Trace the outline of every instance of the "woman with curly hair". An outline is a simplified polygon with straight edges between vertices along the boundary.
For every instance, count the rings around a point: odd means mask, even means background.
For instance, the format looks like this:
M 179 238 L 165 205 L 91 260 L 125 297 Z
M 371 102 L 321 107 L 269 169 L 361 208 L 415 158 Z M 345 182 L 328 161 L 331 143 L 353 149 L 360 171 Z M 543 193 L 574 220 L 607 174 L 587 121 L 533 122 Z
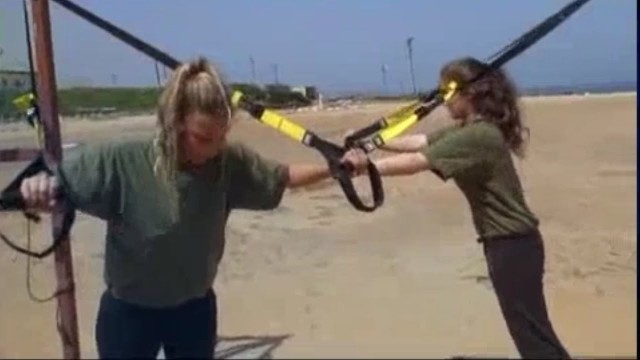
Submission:
M 409 175 L 429 170 L 444 180 L 452 179 L 463 193 L 469 203 L 478 240 L 483 246 L 490 277 L 509 331 L 521 356 L 533 359 L 549 358 L 553 359 L 568 358 L 568 354 L 556 335 L 548 316 L 543 289 L 544 257 L 543 240 L 538 228 L 539 220 L 527 204 L 511 154 L 524 158 L 527 129 L 523 126 L 517 101 L 518 97 L 515 87 L 503 71 L 491 67 L 473 58 L 466 57 L 447 63 L 440 71 L 440 82 L 446 107 L 456 124 L 429 135 L 419 134 L 397 138 L 384 146 L 383 150 L 402 153 L 378 159 L 375 163 L 382 176 Z M 365 154 L 352 152 L 349 156 L 354 158 L 359 172 L 365 169 Z

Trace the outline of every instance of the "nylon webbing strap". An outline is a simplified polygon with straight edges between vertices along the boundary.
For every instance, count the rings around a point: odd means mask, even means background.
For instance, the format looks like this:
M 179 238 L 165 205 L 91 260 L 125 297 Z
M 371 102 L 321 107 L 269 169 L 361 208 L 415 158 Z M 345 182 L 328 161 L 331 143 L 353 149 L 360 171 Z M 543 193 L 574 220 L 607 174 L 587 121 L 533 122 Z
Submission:
M 463 88 L 466 84 L 449 83 L 445 89 L 435 88 L 417 102 L 410 105 L 415 107 L 412 113 L 403 115 L 401 120 L 396 118 L 394 122 L 377 120 L 372 124 L 356 132 L 345 140 L 345 147 L 353 147 L 358 146 L 369 152 L 373 151 L 404 132 L 429 114 L 438 106 L 450 98 L 458 91 Z M 518 38 L 513 41 L 499 51 L 488 58 L 487 62 L 490 69 L 497 69 L 521 54 L 556 28 L 591 0 L 574 0 Z M 482 73 L 467 84 L 471 83 L 483 77 L 487 73 Z M 375 135 L 371 138 L 366 138 Z
M 348 200 L 356 209 L 368 212 L 373 211 L 382 204 L 384 200 L 381 176 L 371 161 L 368 165 L 370 181 L 372 186 L 373 204 L 369 206 L 365 205 L 356 193 L 351 176 L 351 168 L 338 162 L 347 151 L 344 147 L 336 145 L 324 139 L 283 117 L 248 99 L 240 93 L 236 93 L 231 97 L 245 110 L 262 123 L 279 131 L 285 135 L 318 151 L 323 155 L 329 164 L 333 177 L 337 179 Z M 171 56 L 118 27 L 92 13 L 69 0 L 53 0 L 54 2 L 107 32 L 155 60 L 172 69 L 177 68 L 181 63 Z

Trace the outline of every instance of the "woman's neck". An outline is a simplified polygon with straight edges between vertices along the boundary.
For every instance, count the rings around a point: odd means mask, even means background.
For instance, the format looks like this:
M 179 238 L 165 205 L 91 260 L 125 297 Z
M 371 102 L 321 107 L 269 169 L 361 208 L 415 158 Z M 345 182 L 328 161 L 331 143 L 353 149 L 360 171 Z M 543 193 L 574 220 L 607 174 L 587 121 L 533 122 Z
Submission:
M 476 113 L 471 113 L 466 117 L 464 121 L 464 125 L 471 124 L 476 122 L 481 121 L 482 117 L 480 114 Z

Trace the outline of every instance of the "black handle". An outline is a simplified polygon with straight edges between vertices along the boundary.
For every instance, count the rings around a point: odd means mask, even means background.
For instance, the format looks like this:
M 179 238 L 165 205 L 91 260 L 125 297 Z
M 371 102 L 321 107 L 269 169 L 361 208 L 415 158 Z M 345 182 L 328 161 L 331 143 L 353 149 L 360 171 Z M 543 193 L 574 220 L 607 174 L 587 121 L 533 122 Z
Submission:
M 41 259 L 53 253 L 58 246 L 68 237 L 71 228 L 75 220 L 75 209 L 72 204 L 65 199 L 62 192 L 59 192 L 56 197 L 62 210 L 63 216 L 58 222 L 53 224 L 53 243 L 41 251 L 35 251 L 27 249 L 17 245 L 6 236 L 0 232 L 0 239 L 12 249 L 22 254 Z M 4 191 L 0 197 L 0 211 L 15 211 L 26 210 L 26 204 L 20 190 Z M 36 221 L 40 220 L 39 216 L 25 213 L 28 218 Z
M 369 206 L 363 202 L 355 189 L 351 175 L 353 171 L 352 166 L 347 166 L 340 170 L 334 173 L 334 177 L 339 183 L 345 195 L 350 203 L 357 209 L 364 212 L 373 212 L 384 203 L 384 193 L 381 175 L 373 162 L 368 161 L 367 167 L 373 200 L 373 204 Z
M 15 191 L 3 192 L 0 196 L 0 211 L 15 211 L 24 210 L 26 206 L 24 199 L 20 191 L 16 190 Z
M 352 148 L 357 147 L 360 140 L 369 136 L 383 129 L 384 127 L 384 118 L 380 118 L 369 125 L 356 131 L 350 135 L 345 138 L 344 142 L 346 148 Z
M 76 212 L 75 208 L 70 204 L 65 202 L 61 204 L 63 216 L 58 221 L 53 223 L 53 242 L 42 251 L 35 251 L 19 246 L 13 242 L 6 236 L 0 232 L 0 239 L 7 245 L 14 250 L 24 255 L 40 259 L 44 258 L 53 253 L 63 242 L 69 238 L 70 232 L 75 220 Z
M 352 176 L 354 170 L 352 165 L 348 163 L 344 164 L 339 162 L 346 152 L 345 148 L 341 147 L 313 135 L 309 145 L 318 150 L 325 158 L 329 165 L 332 177 L 337 180 L 343 192 L 351 204 L 358 210 L 365 212 L 372 212 L 384 203 L 384 191 L 381 176 L 374 164 L 370 160 L 367 166 L 373 200 L 373 205 L 366 205 L 355 189 Z

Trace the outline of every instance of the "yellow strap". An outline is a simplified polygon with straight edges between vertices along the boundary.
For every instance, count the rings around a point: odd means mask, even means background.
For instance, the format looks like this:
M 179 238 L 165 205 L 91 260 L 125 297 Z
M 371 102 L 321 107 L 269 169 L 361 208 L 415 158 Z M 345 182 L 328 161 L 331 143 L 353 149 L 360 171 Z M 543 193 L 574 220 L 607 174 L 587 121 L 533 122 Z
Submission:
M 35 97 L 33 93 L 28 93 L 15 98 L 12 102 L 19 110 L 24 112 L 28 112 L 32 105 L 33 101 Z M 34 128 L 36 141 L 38 148 L 42 148 L 43 142 L 43 130 L 39 123 L 39 119 L 35 119 L 34 124 Z
M 445 102 L 451 99 L 455 94 L 458 88 L 458 84 L 454 81 L 450 81 L 445 88 L 441 90 L 443 94 L 443 98 Z
M 416 123 L 419 119 L 415 112 L 423 104 L 419 102 L 410 105 L 407 107 L 393 114 L 397 116 L 391 119 L 393 120 L 388 120 L 389 124 L 386 128 L 379 132 L 378 137 L 380 139 L 385 143 L 398 136 Z M 454 81 L 450 81 L 441 91 L 444 100 L 447 101 L 452 98 L 458 89 L 458 84 Z M 411 113 L 406 113 L 411 110 Z
M 418 116 L 415 114 L 411 114 L 410 116 L 406 117 L 400 121 L 396 122 L 393 126 L 390 126 L 379 132 L 378 137 L 385 143 L 396 137 L 405 131 L 414 124 L 418 121 Z
M 232 95 L 232 99 L 231 100 L 232 106 L 236 107 L 238 106 L 240 101 L 243 96 L 243 94 L 239 91 L 234 91 Z
M 263 123 L 275 129 L 299 142 L 303 142 L 304 138 L 307 133 L 306 129 L 282 116 L 265 108 L 259 120 Z M 238 107 L 244 94 L 239 91 L 234 91 L 231 100 L 233 106 Z
M 387 143 L 404 132 L 420 120 L 414 112 L 424 104 L 418 101 L 410 104 L 385 117 L 387 125 L 381 130 L 377 134 L 376 138 L 384 143 Z M 454 81 L 450 81 L 446 86 L 440 89 L 440 93 L 442 94 L 444 100 L 447 101 L 453 97 L 458 89 L 458 84 Z
M 409 116 L 424 104 L 420 101 L 416 101 L 396 111 L 385 117 L 386 122 L 388 127 L 392 126 L 397 123 L 407 120 L 408 115 Z M 445 101 L 448 101 L 454 95 L 458 88 L 458 84 L 454 81 L 450 81 L 447 85 L 441 92 Z
M 290 137 L 299 142 L 303 142 L 305 136 L 308 131 L 297 124 L 290 121 L 284 117 L 276 113 L 269 110 L 265 109 L 260 119 L 261 122 L 274 128 L 286 135 Z
M 414 113 L 422 104 L 418 102 L 410 105 L 393 114 L 393 118 L 389 117 L 388 120 L 389 125 L 378 134 L 379 139 L 386 143 L 406 131 L 410 127 L 414 125 L 419 120 L 418 116 Z M 458 84 L 454 81 L 450 81 L 441 91 L 444 100 L 447 101 L 452 98 L 458 89 Z
M 15 106 L 21 111 L 25 112 L 31 107 L 31 103 L 35 96 L 31 93 L 27 93 L 16 98 L 12 101 Z
M 418 101 L 410 104 L 386 116 L 385 119 L 388 127 L 393 125 L 396 123 L 405 119 L 423 104 Z
M 424 104 L 419 101 L 410 104 L 396 111 L 385 117 L 387 123 L 387 127 L 392 126 L 397 123 L 403 121 L 407 120 L 407 117 L 416 110 Z M 458 84 L 454 81 L 450 81 L 447 86 L 440 90 L 443 95 L 443 99 L 447 101 L 452 98 L 458 89 Z

